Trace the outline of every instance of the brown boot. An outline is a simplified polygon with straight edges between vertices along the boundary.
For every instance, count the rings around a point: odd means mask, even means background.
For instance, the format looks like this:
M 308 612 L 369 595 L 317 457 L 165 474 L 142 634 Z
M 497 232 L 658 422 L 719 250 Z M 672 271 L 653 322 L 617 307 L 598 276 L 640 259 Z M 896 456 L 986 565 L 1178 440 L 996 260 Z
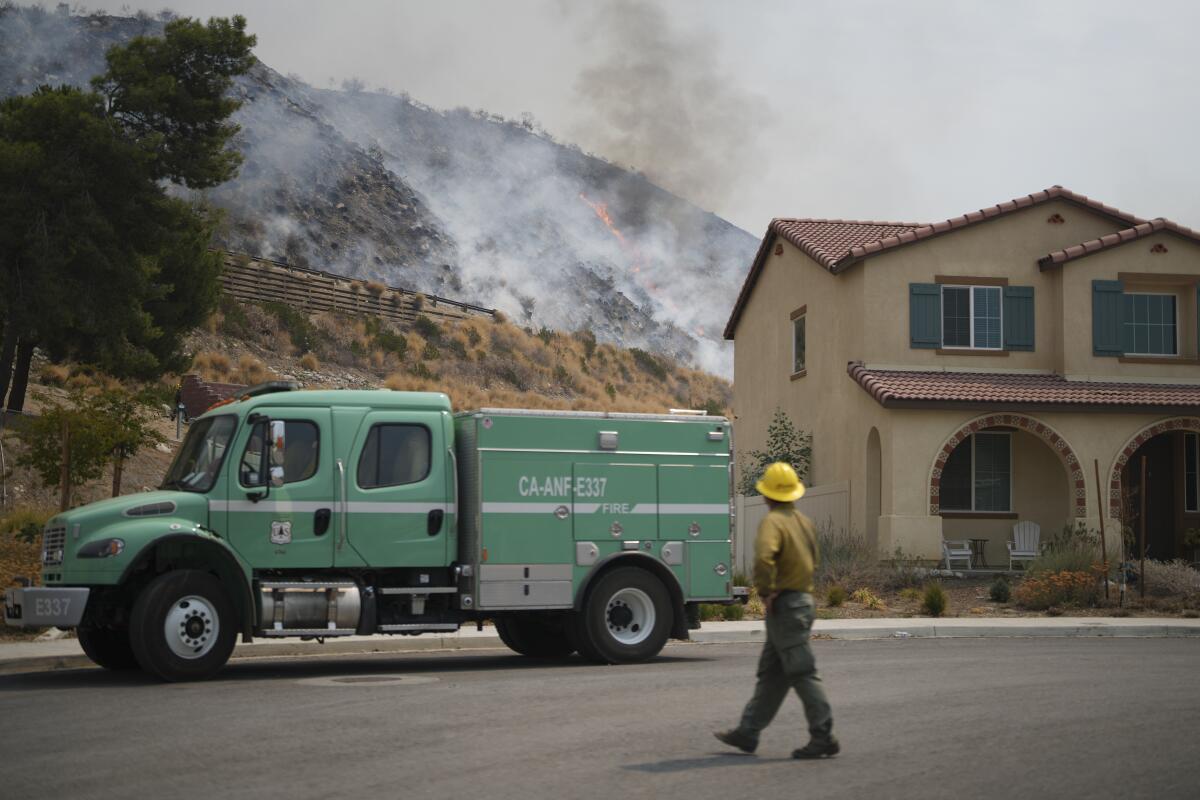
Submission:
M 736 748 L 746 753 L 754 753 L 757 747 L 758 743 L 757 739 L 753 738 L 736 728 L 725 731 L 714 731 L 714 736 L 723 743 Z
M 792 756 L 795 759 L 807 760 L 833 757 L 839 753 L 840 749 L 840 745 L 836 738 L 831 738 L 827 741 L 821 742 L 814 740 L 809 741 L 804 747 L 793 751 Z

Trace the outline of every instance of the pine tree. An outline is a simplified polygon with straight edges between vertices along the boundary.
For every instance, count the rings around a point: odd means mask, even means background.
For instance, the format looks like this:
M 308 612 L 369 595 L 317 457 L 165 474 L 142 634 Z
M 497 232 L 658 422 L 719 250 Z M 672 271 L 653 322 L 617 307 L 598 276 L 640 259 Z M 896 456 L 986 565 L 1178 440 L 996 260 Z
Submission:
M 93 80 L 94 91 L 44 85 L 31 94 L 0 101 L 0 387 L 8 391 L 8 409 L 21 410 L 34 346 L 54 357 L 97 365 L 111 374 L 149 378 L 182 366 L 180 347 L 183 335 L 207 316 L 217 301 L 220 260 L 208 247 L 219 217 L 214 210 L 171 195 L 170 184 L 196 189 L 214 186 L 234 176 L 242 157 L 227 146 L 238 127 L 227 121 L 239 103 L 225 96 L 234 76 L 244 73 L 254 62 L 244 19 L 172 20 L 161 37 L 138 37 L 107 52 L 107 71 Z

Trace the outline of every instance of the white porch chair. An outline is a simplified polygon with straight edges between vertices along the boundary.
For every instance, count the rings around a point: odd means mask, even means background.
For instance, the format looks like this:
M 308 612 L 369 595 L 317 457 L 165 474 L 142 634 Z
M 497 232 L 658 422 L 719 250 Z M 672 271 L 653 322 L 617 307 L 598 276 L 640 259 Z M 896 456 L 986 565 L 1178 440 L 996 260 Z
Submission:
M 1040 527 L 1037 523 L 1027 520 L 1016 523 L 1013 527 L 1013 540 L 1006 543 L 1009 556 L 1009 570 L 1012 571 L 1014 561 L 1034 561 L 1040 554 Z
M 952 560 L 965 560 L 967 571 L 972 568 L 971 564 L 972 552 L 969 540 L 944 540 L 942 544 L 943 554 L 947 570 L 952 570 Z

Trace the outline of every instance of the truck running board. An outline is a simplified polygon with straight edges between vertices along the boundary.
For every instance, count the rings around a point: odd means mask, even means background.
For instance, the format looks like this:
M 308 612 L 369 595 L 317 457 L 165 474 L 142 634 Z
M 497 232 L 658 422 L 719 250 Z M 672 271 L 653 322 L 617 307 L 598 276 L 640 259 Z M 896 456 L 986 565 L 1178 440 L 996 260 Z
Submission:
M 355 629 L 296 628 L 295 628 L 293 629 L 268 629 L 260 631 L 256 635 L 266 638 L 299 637 L 329 637 L 350 636 L 356 633 Z
M 458 631 L 459 625 L 455 623 L 409 623 L 407 624 L 387 624 L 378 626 L 378 630 L 385 633 L 394 632 L 404 632 L 408 633 L 419 632 Z

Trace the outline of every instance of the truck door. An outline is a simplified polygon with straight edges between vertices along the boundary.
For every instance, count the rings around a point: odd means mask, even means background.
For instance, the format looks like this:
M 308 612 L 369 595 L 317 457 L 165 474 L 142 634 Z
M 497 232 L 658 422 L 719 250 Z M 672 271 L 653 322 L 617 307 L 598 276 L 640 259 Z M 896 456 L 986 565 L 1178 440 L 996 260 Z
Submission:
M 334 478 L 331 415 L 328 409 L 294 408 L 263 408 L 258 411 L 265 419 L 242 426 L 234 443 L 233 458 L 228 459 L 228 491 L 223 526 L 219 521 L 220 513 L 214 513 L 214 523 L 235 549 L 255 568 L 309 568 L 330 567 L 333 562 L 332 516 L 334 505 Z M 263 441 L 268 434 L 266 418 L 285 421 L 284 484 L 278 487 L 262 486 L 260 476 L 265 468 Z
M 337 564 L 365 564 L 376 567 L 447 566 L 452 519 L 443 418 L 439 412 L 377 411 L 366 414 L 360 426 L 346 463 L 346 509 L 347 541 L 337 548 Z

